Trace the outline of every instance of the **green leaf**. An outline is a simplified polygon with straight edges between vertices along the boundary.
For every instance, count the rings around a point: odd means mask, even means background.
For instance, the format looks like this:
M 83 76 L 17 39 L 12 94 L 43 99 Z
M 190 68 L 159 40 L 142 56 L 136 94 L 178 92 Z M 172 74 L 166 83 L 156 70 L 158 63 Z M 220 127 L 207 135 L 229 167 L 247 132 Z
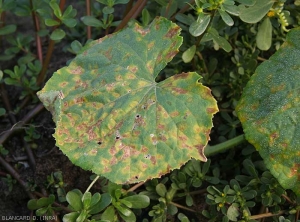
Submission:
M 134 222 L 136 221 L 136 217 L 134 213 L 130 210 L 128 209 L 127 215 L 125 215 L 121 213 L 120 214 L 120 215 L 125 222 Z
M 124 215 L 125 216 L 130 216 L 130 215 L 132 211 L 128 208 L 123 205 L 122 207 L 120 204 L 116 204 L 116 205 L 113 206 L 118 210 L 118 212 Z
M 190 25 L 195 21 L 193 17 L 191 16 L 186 15 L 181 13 L 177 13 L 175 17 L 176 19 L 177 20 L 182 23 L 188 25 Z
M 4 82 L 8 85 L 16 85 L 16 86 L 20 85 L 20 82 L 17 80 L 10 78 L 8 78 L 8 77 L 4 79 Z
M 189 32 L 195 37 L 199 36 L 204 33 L 209 23 L 211 18 L 210 15 L 204 14 L 200 14 L 197 20 L 193 22 L 189 28 Z
M 0 116 L 1 116 L 5 115 L 6 111 L 4 108 L 0 108 Z
M 81 197 L 78 195 L 79 194 L 73 191 L 69 191 L 66 196 L 66 198 L 67 202 L 75 209 L 73 210 L 80 211 L 83 207 L 81 200 Z
M 46 208 L 40 208 L 36 210 L 36 215 L 38 216 L 42 216 L 46 214 L 48 210 L 48 208 L 44 207 Z
M 7 35 L 15 32 L 16 30 L 16 25 L 7 25 L 5 26 L 0 28 L 0 35 Z
M 300 173 L 299 169 L 300 161 L 299 157 L 300 145 L 300 129 L 299 125 L 300 109 L 300 102 L 299 98 L 300 90 L 300 37 L 300 29 L 297 28 L 290 31 L 287 35 L 287 40 L 282 46 L 269 60 L 264 62 L 258 67 L 245 88 L 236 109 L 239 118 L 243 126 L 246 138 L 257 149 L 264 160 L 267 167 L 285 189 L 291 189 L 298 195 L 300 195 Z
M 77 13 L 77 10 L 72 8 L 74 7 L 71 5 L 69 5 L 66 10 L 65 10 L 63 14 L 62 19 L 71 18 L 75 17 Z
M 91 204 L 92 196 L 90 192 L 87 192 L 83 194 L 82 200 L 84 209 L 88 209 L 89 208 Z
M 116 190 L 120 190 L 122 189 L 122 185 L 111 182 L 109 182 L 108 187 L 108 192 L 110 195 L 116 199 L 117 199 L 115 195 L 116 194 Z
M 89 26 L 98 27 L 103 27 L 103 23 L 99 20 L 92 16 L 83 16 L 82 18 L 81 16 L 81 20 L 85 25 Z
M 178 219 L 182 222 L 190 222 L 187 216 L 181 213 L 178 214 Z
M 77 24 L 77 20 L 72 18 L 65 18 L 63 19 L 62 20 L 62 21 L 67 27 L 72 28 L 76 26 Z
M 192 206 L 194 202 L 192 197 L 188 194 L 187 196 L 186 194 L 186 202 L 187 206 L 191 207 Z
M 49 4 L 51 8 L 52 8 L 54 13 L 56 17 L 60 19 L 62 18 L 62 14 L 59 6 L 56 1 L 57 0 L 51 0 Z
M 131 203 L 133 205 L 129 208 L 141 209 L 139 208 L 145 208 L 149 206 L 150 202 L 150 200 L 148 196 L 144 195 L 132 195 L 134 196 L 129 196 L 122 199 L 123 200 L 125 200 Z
M 48 26 L 55 26 L 60 24 L 61 23 L 53 19 L 45 19 L 45 24 Z
M 48 198 L 47 197 L 43 197 L 37 200 L 37 206 L 40 208 L 45 206 L 49 206 L 47 205 L 51 204 Z
M 179 35 L 180 27 L 164 18 L 156 18 L 149 27 L 143 28 L 136 24 L 122 31 L 91 42 L 83 50 L 69 65 L 57 71 L 38 95 L 48 110 L 52 112 L 56 127 L 55 137 L 57 144 L 73 163 L 103 176 L 116 183 L 134 183 L 163 175 L 187 162 L 192 157 L 199 160 L 206 161 L 203 152 L 209 138 L 209 133 L 212 126 L 212 115 L 217 112 L 217 105 L 208 88 L 203 86 L 199 81 L 200 77 L 197 73 L 182 73 L 171 77 L 159 83 L 155 82 L 157 75 L 176 54 L 183 40 Z
M 115 0 L 114 4 L 127 4 L 129 1 L 130 0 Z
M 61 29 L 56 29 L 51 33 L 50 38 L 55 41 L 56 41 L 60 40 L 65 37 L 66 33 Z
M 32 199 L 28 201 L 27 205 L 28 209 L 33 210 L 35 210 L 39 208 L 38 203 L 37 205 L 37 200 L 36 199 Z
M 236 204 L 232 204 L 228 209 L 227 214 L 229 220 L 234 221 L 238 221 L 237 218 L 239 215 L 239 210 L 237 206 L 234 205 Z
M 95 214 L 100 212 L 106 208 L 111 202 L 112 200 L 111 196 L 107 193 L 105 193 L 101 195 L 101 197 L 100 202 L 99 202 L 91 208 L 90 214 Z
M 105 6 L 102 11 L 104 14 L 110 14 L 114 13 L 114 8 L 109 6 Z
M 79 217 L 80 213 L 78 212 L 70 212 L 72 213 L 65 214 L 63 218 L 63 221 L 66 222 L 72 222 L 77 221 L 75 220 Z
M 239 16 L 239 8 L 235 5 L 222 5 L 222 6 L 226 12 L 227 12 L 235 16 Z
M 257 47 L 261 50 L 267 50 L 271 47 L 272 41 L 272 25 L 270 20 L 269 17 L 266 17 L 260 26 L 259 25 L 258 32 L 256 38 Z
M 123 199 L 119 199 L 118 201 L 120 201 L 118 202 L 124 205 L 129 208 L 133 207 L 132 206 L 131 202 L 128 201 Z
M 189 48 L 183 53 L 182 58 L 185 63 L 190 63 L 188 62 L 192 61 L 193 58 L 195 54 L 196 50 L 196 46 L 194 45 Z
M 228 26 L 232 26 L 234 23 L 233 19 L 231 18 L 229 14 L 225 11 L 218 9 L 218 11 L 220 14 L 222 19 Z
M 100 201 L 101 197 L 100 193 L 96 193 L 91 197 L 91 201 L 90 205 L 91 207 L 94 206 Z
M 245 22 L 250 23 L 256 23 L 258 22 L 265 16 L 272 6 L 274 2 L 274 0 L 257 0 L 253 6 L 247 7 L 241 6 L 240 9 L 240 19 Z
M 167 192 L 167 190 L 164 184 L 160 183 L 156 186 L 156 191 L 161 197 L 165 197 Z
M 74 40 L 71 44 L 71 49 L 77 54 L 81 51 L 82 47 L 82 45 L 78 40 Z
M 169 204 L 167 208 L 167 213 L 171 215 L 174 215 L 178 213 L 178 208 L 175 206 L 171 204 Z
M 142 24 L 144 25 L 148 25 L 150 21 L 150 14 L 148 10 L 144 8 L 142 12 Z
M 115 219 L 116 215 L 115 214 L 115 210 L 113 206 L 109 206 L 104 212 L 101 216 L 101 219 L 104 220 L 110 221 L 112 222 L 116 221 Z
M 210 34 L 214 41 L 227 52 L 230 52 L 232 49 L 231 45 L 229 43 L 224 37 L 220 36 L 216 30 L 212 28 L 211 27 L 208 31 L 208 34 Z

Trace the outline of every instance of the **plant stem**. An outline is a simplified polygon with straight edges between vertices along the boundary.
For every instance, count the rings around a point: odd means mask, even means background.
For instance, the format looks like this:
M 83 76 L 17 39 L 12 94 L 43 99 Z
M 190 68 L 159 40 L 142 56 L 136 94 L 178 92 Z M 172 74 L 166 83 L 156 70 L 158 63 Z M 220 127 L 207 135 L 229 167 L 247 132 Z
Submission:
M 169 11 L 170 7 L 173 2 L 173 0 L 169 0 L 168 4 L 166 8 L 164 17 L 168 18 Z
M 199 58 L 201 62 L 202 60 L 203 66 L 203 67 L 207 75 L 209 75 L 210 74 L 207 67 L 204 59 L 203 58 L 202 54 L 198 51 L 197 50 L 196 54 Z
M 22 180 L 21 177 L 15 169 L 1 157 L 1 154 L 0 157 L 0 163 L 9 173 L 13 178 L 15 178 L 24 189 L 27 193 L 30 198 L 34 198 L 33 194 L 32 193 L 28 191 L 28 188 L 27 183 Z
M 172 202 L 168 202 L 171 204 L 177 207 L 191 212 L 196 213 L 196 211 L 187 207 L 181 205 L 171 201 Z
M 90 16 L 91 14 L 90 0 L 86 0 L 86 12 L 87 16 Z M 91 26 L 87 26 L 87 39 L 91 39 Z
M 135 18 L 137 17 L 144 7 L 146 5 L 147 1 L 148 0 L 138 0 L 136 3 L 126 15 L 123 19 L 122 21 L 114 31 L 115 32 L 116 32 L 125 27 L 129 21 L 130 19 Z
M 37 114 L 42 110 L 44 109 L 44 108 L 43 104 L 40 103 L 33 109 L 28 113 L 27 114 L 22 120 L 14 125 L 11 130 L 9 130 L 2 134 L 0 138 L 0 144 L 3 144 L 9 136 L 15 132 L 16 130 L 14 129 L 19 129 L 21 127 L 34 117 Z
M 125 12 L 124 12 L 122 17 L 124 18 L 130 11 L 132 9 L 133 3 L 135 1 L 131 0 L 127 3 L 126 7 Z
M 55 41 L 51 39 L 50 38 L 46 56 L 46 57 L 43 63 L 42 69 L 37 78 L 37 85 L 40 86 L 41 86 L 45 79 L 46 73 L 48 69 L 49 64 L 51 59 L 54 48 L 55 42 Z M 62 13 L 65 5 L 65 1 L 67 0 L 61 0 L 59 6 Z M 53 31 L 59 26 L 54 26 L 52 31 Z
M 205 189 L 201 189 L 203 190 L 198 190 L 190 192 L 189 191 L 189 195 L 193 196 L 191 195 L 197 195 L 206 193 L 208 191 Z
M 37 85 L 40 86 L 41 86 L 44 81 L 48 68 L 52 55 L 54 49 L 55 41 L 54 41 L 50 39 L 49 42 L 48 48 L 47 51 L 46 57 L 43 63 L 42 69 L 38 76 L 37 81 Z
M 39 37 L 38 32 L 40 30 L 38 17 L 37 16 L 33 6 L 33 0 L 30 0 L 30 5 L 32 13 L 32 17 L 35 29 L 36 35 L 36 42 L 37 52 L 38 58 L 41 63 L 43 62 L 42 47 L 40 35 Z
M 94 184 L 99 178 L 100 176 L 97 175 L 93 181 L 91 183 L 85 192 L 85 193 L 89 192 L 89 191 Z
M 29 163 L 32 169 L 35 170 L 36 166 L 36 162 L 31 148 L 25 140 L 23 135 L 22 142 L 23 140 L 23 145 L 26 151 L 29 161 Z
M 257 219 L 269 217 L 281 215 L 285 213 L 286 212 L 282 210 L 275 214 L 268 212 L 270 213 L 266 213 L 255 215 L 250 216 L 249 219 L 255 220 Z
M 126 191 L 128 192 L 136 190 L 136 189 L 141 186 L 146 182 L 143 181 L 141 182 L 140 182 L 136 184 Z
M 227 150 L 232 148 L 246 141 L 245 136 L 244 134 L 241 135 L 236 137 L 232 139 L 228 140 L 225 142 L 215 145 L 211 146 L 207 145 L 205 149 L 205 155 L 207 156 L 211 156 Z

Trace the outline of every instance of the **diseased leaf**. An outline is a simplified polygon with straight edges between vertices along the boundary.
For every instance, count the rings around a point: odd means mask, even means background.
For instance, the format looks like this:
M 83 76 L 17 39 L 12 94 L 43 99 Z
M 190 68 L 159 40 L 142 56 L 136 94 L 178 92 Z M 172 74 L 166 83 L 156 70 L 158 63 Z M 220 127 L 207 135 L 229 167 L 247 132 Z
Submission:
M 300 119 L 300 28 L 289 31 L 287 36 L 287 40 L 277 52 L 266 61 L 259 66 L 245 88 L 242 97 L 237 106 L 237 114 L 242 123 L 247 140 L 256 147 L 263 159 L 267 167 L 285 189 L 291 189 L 298 195 L 300 195 L 300 127 L 299 123 Z
M 122 31 L 92 42 L 83 48 L 81 53 L 67 66 L 57 71 L 38 94 L 40 99 L 51 113 L 56 124 L 56 131 L 54 135 L 58 146 L 70 159 L 73 163 L 83 168 L 104 176 L 116 183 L 132 183 L 163 175 L 173 169 L 178 168 L 192 158 L 206 161 L 203 151 L 209 139 L 209 135 L 212 124 L 212 115 L 217 112 L 217 105 L 208 88 L 203 86 L 199 81 L 200 76 L 194 72 L 175 75 L 159 83 L 154 82 L 157 75 L 176 54 L 183 40 L 179 35 L 180 27 L 164 18 L 157 18 L 146 28 L 142 28 L 137 24 Z

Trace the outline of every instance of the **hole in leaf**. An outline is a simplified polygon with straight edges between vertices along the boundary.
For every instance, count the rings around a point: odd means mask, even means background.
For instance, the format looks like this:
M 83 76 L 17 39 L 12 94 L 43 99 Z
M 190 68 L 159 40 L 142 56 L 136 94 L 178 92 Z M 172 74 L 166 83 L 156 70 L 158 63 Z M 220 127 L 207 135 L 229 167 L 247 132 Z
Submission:
M 135 179 L 138 179 L 138 176 L 135 176 Z
M 140 118 L 142 116 L 140 114 L 136 114 L 136 118 Z
M 149 154 L 145 155 L 144 156 L 145 159 L 150 159 L 151 155 Z
M 101 145 L 102 143 L 102 141 L 100 141 L 96 144 Z
M 116 133 L 115 139 L 118 140 L 122 137 L 121 136 L 119 130 L 117 130 Z

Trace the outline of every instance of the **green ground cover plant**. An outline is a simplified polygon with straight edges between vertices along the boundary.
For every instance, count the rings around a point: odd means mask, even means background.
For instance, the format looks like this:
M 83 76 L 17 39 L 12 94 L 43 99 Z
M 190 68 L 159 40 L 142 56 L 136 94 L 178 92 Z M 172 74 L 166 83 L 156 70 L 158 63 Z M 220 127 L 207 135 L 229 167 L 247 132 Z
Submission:
M 2 99 L 0 112 L 3 131 L 0 136 L 0 170 L 3 206 L 9 206 L 10 201 L 16 202 L 16 190 L 21 189 L 26 191 L 27 196 L 19 200 L 18 210 L 33 219 L 39 215 L 41 220 L 64 221 L 237 221 L 300 221 L 300 129 L 299 125 L 300 103 L 300 28 L 300 2 L 296 0 L 197 0 L 193 1 L 159 0 L 91 0 L 70 2 L 51 0 L 10 1 L 0 0 L 1 93 Z M 17 215 L 1 206 L 0 213 L 6 216 Z M 25 29 L 20 23 L 21 19 L 27 24 Z M 28 28 L 29 21 L 33 28 Z M 52 65 L 59 60 L 60 64 Z

